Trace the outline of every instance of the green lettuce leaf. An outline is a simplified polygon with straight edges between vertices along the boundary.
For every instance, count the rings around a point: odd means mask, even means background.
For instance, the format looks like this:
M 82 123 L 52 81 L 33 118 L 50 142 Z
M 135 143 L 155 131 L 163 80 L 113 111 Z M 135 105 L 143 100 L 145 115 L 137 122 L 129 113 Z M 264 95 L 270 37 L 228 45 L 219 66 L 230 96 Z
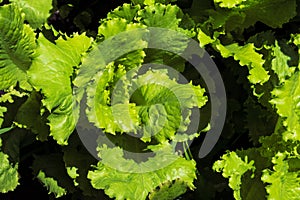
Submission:
M 4 90 L 6 94 L 2 94 L 0 97 L 0 127 L 1 127 L 4 120 L 5 113 L 7 112 L 7 107 L 10 104 L 16 103 L 15 100 L 15 98 L 21 98 L 27 96 L 28 94 L 24 92 L 20 92 L 15 89 L 12 87 L 8 88 L 10 89 Z M 11 117 L 13 117 L 12 115 Z M 13 120 L 12 118 L 11 120 Z
M 166 141 L 168 139 L 173 139 L 177 132 L 185 132 L 190 123 L 191 109 L 196 107 L 200 108 L 206 103 L 207 99 L 204 95 L 205 90 L 199 87 L 197 87 L 190 84 L 180 84 L 170 78 L 165 70 L 151 70 L 133 80 L 134 88 L 138 88 L 131 97 L 132 101 L 136 103 L 141 121 L 142 133 L 144 134 L 142 138 L 143 141 L 151 141 L 150 137 L 154 137 L 157 141 L 162 142 Z
M 131 113 L 131 117 L 126 117 L 126 110 L 121 108 L 116 113 L 112 113 L 114 108 L 111 108 L 110 95 L 111 97 L 111 91 L 106 89 L 108 85 L 114 85 L 113 83 L 126 73 L 124 67 L 120 66 L 116 72 L 116 74 L 114 70 L 115 66 L 112 62 L 111 64 L 107 65 L 105 70 L 97 73 L 93 78 L 93 84 L 90 84 L 87 90 L 87 97 L 88 95 L 87 102 L 88 108 L 86 111 L 86 113 L 90 122 L 94 123 L 96 127 L 105 129 L 106 132 L 113 134 L 116 132 L 122 132 L 131 131 L 134 129 L 134 125 L 130 122 L 137 124 L 137 119 L 136 112 L 134 109 L 133 104 L 125 104 L 131 107 L 130 111 Z M 122 127 L 119 126 L 115 118 L 115 114 L 122 117 L 123 120 Z M 126 97 L 128 94 L 125 87 L 121 88 L 126 90 L 122 94 L 123 97 Z
M 247 1 L 245 0 L 214 0 L 214 2 L 218 4 L 220 7 L 229 8 L 234 8 L 240 4 L 244 1 Z
M 268 199 L 273 200 L 277 199 L 284 200 L 295 200 L 299 199 L 300 193 L 300 172 L 298 171 L 294 172 L 290 172 L 289 169 L 289 163 L 286 159 L 287 156 L 286 153 L 277 153 L 275 157 L 273 157 L 272 161 L 274 165 L 273 170 L 267 169 L 263 171 L 263 174 L 261 178 L 263 182 L 267 183 L 266 189 L 268 194 Z M 298 159 L 299 161 L 299 156 Z
M 274 58 L 272 60 L 272 69 L 277 75 L 279 79 L 279 83 L 281 83 L 285 82 L 285 80 L 291 76 L 295 69 L 294 67 L 289 67 L 288 62 L 290 59 L 290 57 L 284 54 L 281 50 L 280 46 L 279 46 L 277 41 L 276 40 L 275 45 L 272 49 Z
M 253 25 L 259 21 L 273 28 L 281 28 L 283 24 L 287 23 L 290 20 L 297 15 L 296 8 L 297 7 L 296 0 L 284 1 L 286 0 L 222 0 L 214 0 L 219 6 L 214 10 L 209 10 L 209 21 L 215 29 L 222 27 L 229 33 L 233 30 L 237 31 L 242 30 L 249 27 Z M 273 14 L 276 13 L 276 15 Z
M 35 42 L 35 34 L 29 26 L 24 24 L 24 15 L 22 14 L 20 9 L 13 4 L 9 5 L 5 5 L 0 7 L 0 24 L 1 28 L 0 37 L 0 90 L 7 89 L 11 86 L 15 86 L 18 82 L 22 89 L 31 90 L 31 87 L 27 80 L 26 70 L 31 66 L 32 60 L 35 56 L 36 43 Z
M 286 80 L 283 86 L 276 88 L 271 92 L 273 97 L 270 103 L 276 106 L 277 112 L 283 119 L 283 125 L 287 128 L 287 132 L 283 133 L 283 138 L 286 140 L 290 139 L 294 141 L 300 141 L 300 97 L 299 99 L 300 91 L 300 77 L 299 72 L 296 72 L 290 79 Z
M 50 15 L 50 11 L 52 8 L 52 0 L 34 1 L 36 0 L 11 0 L 11 2 L 13 2 L 17 4 L 22 10 L 25 14 L 25 20 L 29 22 L 30 26 L 34 28 L 35 29 L 40 28 L 47 20 L 47 19 Z
M 170 4 L 168 3 L 172 2 L 176 2 L 178 0 L 131 0 L 131 1 L 133 4 L 152 5 L 156 3 Z
M 7 155 L 2 152 L 0 152 L 0 161 L 1 159 L 0 166 L 0 192 L 2 193 L 6 193 L 10 191 L 13 191 L 19 184 L 18 179 L 19 181 L 18 168 L 18 164 L 15 164 L 15 166 L 12 166 L 12 164 L 10 164 L 8 155 Z M 2 145 L 2 141 L 0 137 L 0 148 Z
M 91 44 L 91 39 L 84 35 L 75 34 L 72 38 L 65 40 L 61 37 L 54 44 L 47 40 L 44 36 L 40 36 L 38 40 L 38 47 L 37 51 L 38 57 L 33 62 L 32 66 L 28 71 L 28 75 L 30 79 L 30 83 L 32 84 L 36 91 L 40 91 L 44 96 L 42 103 L 50 113 L 48 117 L 50 129 L 50 134 L 60 145 L 66 145 L 68 138 L 74 129 L 79 116 L 79 109 L 76 105 L 76 99 L 73 95 L 71 80 L 74 71 L 73 67 L 80 65 L 82 55 L 87 51 Z
M 179 196 L 187 187 L 193 190 L 193 181 L 196 177 L 195 170 L 195 161 L 191 160 L 187 160 L 181 157 L 171 153 L 169 151 L 163 150 L 154 157 L 149 158 L 147 162 L 138 163 L 129 159 L 124 159 L 123 149 L 118 148 L 108 149 L 104 147 L 100 149 L 100 155 L 106 163 L 98 162 L 95 170 L 88 173 L 88 177 L 91 181 L 94 188 L 99 189 L 104 189 L 106 194 L 112 198 L 121 199 L 142 199 L 140 200 L 146 199 L 150 192 L 155 194 L 149 195 L 154 199 L 155 195 L 163 195 L 161 199 L 167 199 L 168 194 L 174 197 Z M 172 191 L 173 195 L 163 192 L 166 185 L 171 185 L 172 181 L 176 182 Z M 109 167 L 113 165 L 118 166 L 118 170 L 112 167 Z M 164 163 L 169 163 L 169 165 L 164 166 Z M 182 186 L 182 188 L 178 187 L 177 183 Z M 158 194 L 160 190 L 162 190 L 160 194 Z
M 253 160 L 249 162 L 248 163 L 248 158 L 249 157 L 245 156 L 245 161 L 244 161 L 234 152 L 228 152 L 228 153 L 222 156 L 221 159 L 223 160 L 219 160 L 214 163 L 213 168 L 214 170 L 218 172 L 222 172 L 222 174 L 225 178 L 229 178 L 229 184 L 230 188 L 232 188 L 234 192 L 234 198 L 237 200 L 242 200 L 240 193 L 241 186 L 242 182 L 241 181 L 242 177 L 246 172 L 250 170 L 250 171 L 254 172 L 256 168 L 252 165 L 254 165 L 254 161 Z
M 49 191 L 48 195 L 49 194 L 53 193 L 57 199 L 58 198 L 63 196 L 67 193 L 65 189 L 58 185 L 57 181 L 49 176 L 48 178 L 42 170 L 38 173 L 37 177 L 44 185 Z
M 239 61 L 240 66 L 248 66 L 250 75 L 248 77 L 249 81 L 253 84 L 259 84 L 261 85 L 269 80 L 269 76 L 267 71 L 263 68 L 264 60 L 261 54 L 260 54 L 255 51 L 255 47 L 253 43 L 249 43 L 243 46 L 240 46 L 236 43 L 230 45 L 224 46 L 220 44 L 217 44 L 216 47 L 220 52 L 223 57 L 226 58 L 230 56 L 233 56 L 235 60 Z
M 138 11 L 139 10 L 141 9 L 140 5 L 136 5 L 134 6 L 130 4 L 126 4 L 126 3 L 121 6 L 118 7 L 111 12 L 107 14 L 107 19 L 118 18 L 123 18 L 130 22 L 133 20 L 136 15 Z
M 173 29 L 177 30 L 180 21 L 181 19 L 176 17 L 180 13 L 180 8 L 176 6 L 159 4 L 154 4 L 156 5 L 150 5 L 139 11 L 138 12 L 137 20 L 149 27 L 157 27 Z M 160 20 L 163 18 L 165 20 Z
M 57 198 L 69 193 L 75 192 L 75 187 L 71 178 L 68 174 L 66 169 L 65 164 L 63 161 L 63 156 L 60 154 L 56 154 L 55 153 L 51 154 L 38 156 L 34 156 L 34 160 L 32 166 L 33 173 L 43 184 L 48 189 L 49 193 L 49 194 L 53 192 L 56 197 Z

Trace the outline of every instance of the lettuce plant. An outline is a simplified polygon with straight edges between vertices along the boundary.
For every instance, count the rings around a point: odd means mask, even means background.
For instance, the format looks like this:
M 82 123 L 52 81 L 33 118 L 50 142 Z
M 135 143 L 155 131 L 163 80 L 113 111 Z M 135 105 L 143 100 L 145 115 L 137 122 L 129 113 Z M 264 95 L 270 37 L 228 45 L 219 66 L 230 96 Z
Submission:
M 124 2 L 106 14 L 92 31 L 89 28 L 97 12 L 90 8 L 79 8 L 82 1 L 60 1 L 0 0 L 0 92 L 0 193 L 7 195 L 18 193 L 24 181 L 24 168 L 28 168 L 34 179 L 41 183 L 52 197 L 71 199 L 216 199 L 220 198 L 249 199 L 298 199 L 300 195 L 300 158 L 299 154 L 300 130 L 300 92 L 299 57 L 300 53 L 299 4 L 296 0 L 206 0 L 202 1 L 162 0 L 135 0 Z M 215 60 L 224 80 L 228 96 L 228 111 L 224 129 L 217 145 L 206 158 L 197 158 L 203 138 L 211 126 L 207 112 L 214 103 L 205 83 L 195 72 L 184 57 L 190 48 L 191 42 L 188 38 L 198 40 L 200 48 L 205 48 Z M 71 19 L 80 32 L 65 31 L 67 27 L 61 28 L 53 21 Z M 202 116 L 197 118 L 197 127 L 192 129 L 194 114 L 199 112 Z M 169 49 L 155 49 L 158 45 Z M 80 13 L 74 17 L 74 13 L 78 8 Z

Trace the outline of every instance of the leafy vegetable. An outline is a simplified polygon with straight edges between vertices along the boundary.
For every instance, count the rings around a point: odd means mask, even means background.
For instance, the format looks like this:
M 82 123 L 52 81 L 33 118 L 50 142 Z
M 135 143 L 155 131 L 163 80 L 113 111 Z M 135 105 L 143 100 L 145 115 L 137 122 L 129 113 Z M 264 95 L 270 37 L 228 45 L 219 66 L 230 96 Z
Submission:
M 300 63 L 299 2 L 295 0 L 205 0 L 201 1 L 177 0 L 132 0 L 131 3 L 119 0 L 107 2 L 78 0 L 52 1 L 15 0 L 7 1 L 0 0 L 0 178 L 0 193 L 4 200 L 25 189 L 34 189 L 34 198 L 38 198 L 38 188 L 34 188 L 33 179 L 39 180 L 54 198 L 87 199 L 233 199 L 299 199 L 300 193 L 300 124 Z M 226 113 L 210 113 L 220 102 L 214 99 L 218 92 L 219 84 L 211 88 L 205 76 L 209 76 L 213 81 L 219 74 L 213 73 L 200 74 L 192 64 L 197 63 L 201 69 L 206 62 L 213 63 L 200 55 L 191 55 L 195 47 L 192 39 L 199 41 L 199 46 L 206 49 L 217 65 L 225 84 L 228 108 L 226 122 L 218 143 L 205 158 L 197 158 L 205 135 L 213 137 L 214 124 L 208 122 L 212 118 Z
M 91 43 L 91 39 L 86 37 L 85 35 L 76 35 L 68 40 L 61 38 L 57 39 L 55 45 L 42 36 L 38 40 L 38 45 L 37 54 L 39 55 L 34 61 L 28 71 L 28 75 L 33 86 L 37 91 L 41 91 L 45 98 L 41 101 L 51 114 L 48 117 L 50 129 L 50 134 L 60 144 L 67 144 L 67 139 L 74 129 L 79 115 L 79 111 L 76 107 L 75 99 L 73 95 L 70 79 L 73 73 L 73 66 L 77 66 L 81 60 L 81 56 L 89 47 Z M 47 77 L 43 76 L 47 73 Z M 81 48 L 74 48 L 77 46 Z
M 47 18 L 50 16 L 50 12 L 49 12 L 52 8 L 52 1 L 50 0 L 45 0 L 41 3 L 33 0 L 11 0 L 11 2 L 13 2 L 17 4 L 22 10 L 25 14 L 25 20 L 27 20 L 33 29 L 39 28 L 45 23 Z
M 17 7 L 12 5 L 5 5 L 0 7 L 1 33 L 1 44 L 0 46 L 1 50 L 0 57 L 1 55 L 0 69 L 1 77 L 0 90 L 7 89 L 11 86 L 16 86 L 17 82 L 19 83 L 21 88 L 28 90 L 31 90 L 31 87 L 28 82 L 27 76 L 25 71 L 29 68 L 35 55 L 35 50 L 36 46 L 35 41 L 35 35 L 32 29 L 28 25 L 24 24 L 24 15 L 21 14 L 21 10 Z M 17 31 L 10 31 L 15 30 Z
M 8 155 L 7 155 L 2 152 L 0 152 L 0 157 L 1 161 L 0 168 L 0 191 L 1 193 L 5 193 L 9 191 L 13 191 L 18 185 L 19 176 L 18 173 L 18 164 L 17 164 L 14 166 L 10 163 Z M 0 148 L 2 145 L 2 141 L 0 138 Z
M 50 193 L 54 193 L 56 197 L 57 198 L 58 198 L 66 194 L 66 190 L 63 188 L 61 188 L 53 178 L 46 177 L 44 172 L 40 171 L 38 175 L 37 176 L 38 179 L 46 186 L 49 191 L 49 195 Z

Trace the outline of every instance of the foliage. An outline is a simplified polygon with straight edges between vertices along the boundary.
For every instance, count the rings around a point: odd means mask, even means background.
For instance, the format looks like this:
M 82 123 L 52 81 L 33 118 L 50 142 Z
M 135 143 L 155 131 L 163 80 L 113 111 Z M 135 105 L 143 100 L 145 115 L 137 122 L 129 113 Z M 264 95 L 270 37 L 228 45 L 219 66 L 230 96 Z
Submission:
M 113 1 L 104 12 L 104 2 L 93 0 L 85 4 L 81 1 L 55 1 L 11 0 L 0 2 L 0 148 L 0 192 L 10 194 L 22 186 L 23 180 L 29 170 L 31 178 L 37 180 L 56 198 L 105 199 L 175 199 L 179 197 L 185 199 L 219 199 L 224 198 L 247 199 L 298 199 L 300 195 L 300 63 L 299 1 L 293 0 L 206 0 L 202 1 L 166 0 L 151 0 Z M 166 34 L 153 34 L 151 27 L 171 30 L 199 41 L 199 45 L 207 50 L 217 63 L 227 90 L 228 111 L 225 126 L 219 141 L 207 158 L 197 159 L 198 150 L 207 130 L 209 116 L 206 112 L 211 106 L 211 98 L 202 80 L 182 57 L 191 43 L 184 37 L 174 41 L 171 31 Z M 94 158 L 86 148 L 79 132 L 83 132 L 93 143 Z M 201 112 L 200 125 L 194 130 L 190 130 L 195 109 Z M 153 49 L 153 45 L 168 46 L 172 51 Z M 183 146 L 182 152 L 176 150 L 178 146 Z M 181 74 L 188 80 L 183 82 Z M 189 148 L 188 142 L 195 140 Z

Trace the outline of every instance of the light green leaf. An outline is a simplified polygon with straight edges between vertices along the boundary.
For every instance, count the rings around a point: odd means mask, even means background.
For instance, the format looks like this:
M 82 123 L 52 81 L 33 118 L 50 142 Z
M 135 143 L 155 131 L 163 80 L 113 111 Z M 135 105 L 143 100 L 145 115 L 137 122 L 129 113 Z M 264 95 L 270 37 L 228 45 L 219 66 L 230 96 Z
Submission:
M 121 6 L 118 7 L 111 12 L 107 14 L 107 19 L 118 18 L 123 18 L 130 22 L 133 20 L 136 15 L 138 11 L 139 10 L 141 9 L 140 5 L 136 5 L 134 6 L 130 4 L 126 4 L 126 3 Z
M 7 89 L 11 86 L 15 86 L 19 82 L 20 87 L 26 90 L 31 90 L 31 86 L 27 81 L 26 71 L 30 66 L 34 57 L 34 53 L 36 46 L 35 39 L 35 35 L 32 29 L 28 26 L 24 24 L 24 16 L 19 9 L 13 4 L 0 7 L 0 30 L 1 28 L 0 37 L 0 90 Z
M 268 199 L 271 200 L 278 200 L 276 199 L 285 200 L 298 200 L 300 195 L 300 172 L 298 171 L 294 172 L 290 172 L 289 169 L 289 163 L 287 159 L 286 161 L 286 154 L 282 153 L 277 153 L 275 157 L 271 158 L 274 165 L 273 170 L 269 170 L 269 169 L 264 170 L 261 178 L 263 182 L 267 183 L 266 189 L 268 194 Z
M 240 46 L 236 43 L 230 45 L 224 46 L 220 44 L 215 45 L 220 52 L 222 56 L 226 58 L 230 56 L 233 56 L 235 60 L 239 61 L 240 65 L 244 66 L 248 66 L 250 75 L 248 77 L 249 81 L 253 84 L 262 84 L 268 81 L 270 76 L 269 76 L 267 71 L 263 68 L 264 61 L 261 54 L 260 54 L 255 51 L 255 47 L 253 43 L 249 43 L 244 46 Z
M 300 77 L 299 72 L 296 72 L 290 79 L 286 80 L 283 86 L 274 89 L 271 93 L 273 95 L 273 99 L 269 102 L 272 104 L 277 108 L 277 112 L 283 119 L 283 124 L 287 129 L 287 133 L 286 131 L 283 135 L 284 139 L 286 140 L 290 139 L 296 141 L 300 141 L 300 85 Z
M 234 8 L 238 5 L 240 4 L 244 1 L 247 1 L 245 0 L 214 0 L 215 4 L 216 2 L 220 7 L 229 8 Z
M 48 117 L 50 129 L 50 134 L 59 144 L 63 145 L 67 144 L 68 138 L 74 129 L 79 116 L 79 108 L 75 106 L 76 104 L 72 89 L 71 80 L 73 73 L 73 67 L 80 64 L 82 55 L 87 51 L 91 44 L 91 39 L 84 35 L 75 34 L 73 37 L 66 40 L 60 38 L 56 41 L 56 45 L 47 40 L 44 36 L 40 36 L 38 40 L 38 47 L 37 52 L 38 56 L 34 61 L 31 67 L 28 71 L 28 75 L 31 83 L 37 91 L 41 91 L 44 96 L 42 103 L 50 113 L 49 117 Z
M 188 187 L 193 190 L 193 181 L 196 177 L 195 172 L 195 161 L 192 160 L 188 161 L 183 158 L 164 151 L 154 157 L 149 158 L 148 161 L 140 163 L 139 164 L 132 160 L 127 160 L 123 158 L 123 150 L 119 148 L 110 149 L 102 148 L 100 151 L 100 155 L 106 163 L 99 162 L 95 170 L 88 173 L 88 177 L 91 181 L 94 188 L 99 189 L 104 189 L 106 194 L 112 198 L 114 197 L 119 200 L 124 199 L 133 200 L 138 199 L 142 200 L 146 199 L 149 193 L 155 193 L 151 197 L 155 196 L 160 190 L 164 190 L 164 185 L 171 185 L 172 181 L 176 181 L 173 192 L 173 197 L 178 196 Z M 118 169 L 112 168 L 110 164 L 115 164 L 121 168 Z M 182 183 L 182 188 L 177 188 L 176 184 Z M 169 165 L 162 167 L 166 161 Z M 122 168 L 122 172 L 118 170 Z M 167 199 L 165 195 L 163 199 Z M 131 169 L 133 171 L 127 171 Z
M 0 103 L 10 103 L 10 104 L 14 103 L 14 97 L 21 98 L 28 95 L 27 94 L 22 92 L 20 92 L 16 90 L 11 86 L 9 89 L 5 90 L 5 93 L 0 96 Z M 4 120 L 4 113 L 8 112 L 7 111 L 7 108 L 4 106 L 0 106 L 0 128 Z
M 101 36 L 102 36 L 106 39 L 107 39 L 112 36 L 114 36 L 125 31 L 128 31 L 133 30 L 139 28 L 145 28 L 145 26 L 144 25 L 130 22 L 123 18 L 113 18 L 109 20 L 104 20 L 98 28 L 98 35 Z M 126 39 L 125 37 L 124 39 Z
M 76 179 L 79 175 L 77 171 L 78 171 L 78 168 L 74 167 L 66 167 L 68 175 L 72 178 L 75 186 L 76 186 L 80 185 L 76 182 Z
M 6 127 L 8 128 L 4 128 L 0 129 L 0 135 L 9 131 L 13 129 L 13 127 Z
M 72 179 L 68 174 L 65 164 L 63 161 L 63 157 L 60 153 L 54 154 L 55 153 L 51 154 L 35 156 L 34 155 L 34 160 L 32 165 L 33 175 L 37 177 L 44 185 L 48 189 L 49 193 L 54 193 L 57 198 L 64 195 L 68 192 L 73 192 L 76 190 Z
M 2 106 L 0 106 L 0 127 L 1 127 L 4 120 L 4 113 L 7 112 L 7 108 Z
M 213 43 L 215 40 L 213 39 L 202 31 L 199 27 L 197 30 L 198 33 L 197 38 L 200 43 L 200 47 L 202 48 L 206 46 L 205 45 Z
M 144 5 L 142 4 L 147 5 L 152 5 L 156 3 L 160 3 L 169 4 L 171 2 L 175 2 L 178 0 L 131 0 L 132 3 L 136 5 L 139 4 Z
M 11 0 L 11 2 L 13 2 L 17 4 L 22 10 L 25 14 L 25 20 L 27 20 L 29 22 L 30 26 L 34 28 L 35 29 L 40 28 L 47 20 L 47 19 L 50 15 L 50 11 L 52 8 L 52 0 L 45 0 L 41 1 L 31 0 Z
M 165 70 L 152 70 L 132 80 L 134 87 L 132 88 L 138 88 L 133 94 L 131 98 L 137 105 L 137 110 L 139 111 L 139 115 L 142 120 L 141 125 L 143 136 L 142 140 L 147 141 L 151 141 L 150 137 L 153 136 L 157 141 L 162 142 L 168 139 L 172 139 L 177 132 L 185 132 L 190 122 L 191 108 L 200 108 L 206 103 L 207 99 L 204 95 L 205 90 L 199 87 L 197 87 L 190 84 L 180 84 L 170 78 Z
M 178 29 L 179 24 L 181 20 L 181 19 L 176 16 L 181 12 L 179 11 L 181 11 L 179 7 L 171 5 L 171 4 L 166 5 L 160 4 L 153 4 L 155 5 L 150 5 L 139 11 L 138 10 L 138 15 L 136 19 L 141 23 L 147 26 L 148 27 L 156 27 L 167 28 L 175 30 Z M 160 20 L 163 18 L 165 20 Z
M 229 184 L 230 188 L 232 188 L 234 192 L 234 198 L 237 200 L 242 200 L 240 193 L 240 190 L 242 182 L 242 177 L 246 172 L 250 170 L 253 172 L 255 171 L 255 167 L 253 166 L 254 162 L 253 160 L 249 162 L 247 156 L 245 156 L 245 161 L 244 161 L 234 152 L 226 152 L 228 153 L 224 155 L 220 158 L 223 160 L 219 160 L 214 163 L 213 168 L 214 170 L 218 172 L 222 172 L 222 174 L 225 178 L 229 178 Z
M 149 199 L 152 200 L 165 200 L 176 199 L 179 195 L 184 194 L 187 190 L 186 185 L 183 181 L 177 180 L 176 181 L 161 185 L 159 189 L 160 190 L 156 190 L 149 194 Z
M 134 123 L 136 124 L 137 121 L 135 111 L 132 104 L 125 104 L 130 107 L 131 117 L 126 117 L 126 109 L 111 108 L 110 103 L 111 105 L 110 99 L 111 91 L 106 89 L 107 85 L 113 85 L 120 77 L 126 73 L 125 68 L 119 65 L 118 69 L 115 74 L 114 67 L 115 69 L 114 63 L 110 63 L 112 64 L 107 65 L 105 70 L 99 72 L 90 80 L 93 80 L 93 84 L 90 84 L 87 89 L 87 102 L 88 108 L 86 111 L 89 121 L 95 124 L 96 127 L 103 128 L 107 132 L 113 134 L 116 132 L 132 131 L 134 128 Z M 127 96 L 129 100 L 129 98 L 126 86 L 123 86 L 121 90 L 125 89 L 121 93 L 123 98 Z M 119 116 L 123 119 L 122 124 L 120 121 L 121 126 L 119 126 L 115 118 Z M 113 113 L 113 109 L 117 109 L 119 112 Z
M 66 190 L 58 185 L 57 181 L 52 178 L 48 177 L 47 178 L 45 174 L 42 170 L 38 173 L 37 177 L 44 185 L 49 191 L 48 195 L 49 194 L 53 193 L 54 194 L 56 198 L 62 197 L 63 196 L 67 194 Z
M 281 50 L 280 45 L 279 47 L 277 40 L 274 47 L 272 47 L 273 53 L 271 54 L 275 57 L 272 60 L 272 69 L 277 75 L 279 79 L 280 83 L 286 82 L 285 81 L 286 79 L 291 76 L 295 69 L 296 68 L 289 67 L 288 62 L 290 59 L 290 57 L 285 55 Z
M 17 164 L 14 166 L 11 165 L 13 164 L 10 164 L 8 155 L 7 155 L 2 152 L 0 152 L 0 161 L 1 159 L 0 166 L 0 192 L 2 193 L 6 193 L 10 191 L 12 191 L 17 187 L 19 183 L 18 182 L 19 178 L 18 171 L 18 164 Z M 0 137 L 0 148 L 2 145 L 2 141 Z

